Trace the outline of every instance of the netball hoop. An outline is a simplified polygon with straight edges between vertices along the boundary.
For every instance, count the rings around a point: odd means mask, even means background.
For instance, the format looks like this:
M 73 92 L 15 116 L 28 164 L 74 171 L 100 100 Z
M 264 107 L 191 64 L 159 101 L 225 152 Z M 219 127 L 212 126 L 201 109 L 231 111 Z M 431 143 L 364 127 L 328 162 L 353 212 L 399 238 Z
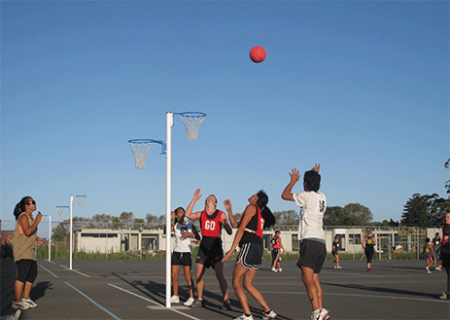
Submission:
M 186 127 L 187 133 L 187 140 L 197 140 L 198 131 L 200 126 L 204 119 L 205 119 L 206 115 L 205 113 L 195 112 L 183 112 L 185 113 L 180 113 L 181 118 Z
M 69 209 L 71 208 L 68 206 L 56 206 L 57 211 L 59 216 L 61 217 L 62 214 L 64 210 L 64 209 L 68 208 Z
M 86 195 L 76 195 L 76 196 L 78 203 L 79 206 L 82 206 L 84 201 L 86 197 Z
M 162 144 L 162 150 L 161 154 L 165 154 L 165 143 L 164 141 L 149 139 L 134 139 L 128 141 L 135 160 L 135 169 L 144 169 L 147 155 L 154 143 Z

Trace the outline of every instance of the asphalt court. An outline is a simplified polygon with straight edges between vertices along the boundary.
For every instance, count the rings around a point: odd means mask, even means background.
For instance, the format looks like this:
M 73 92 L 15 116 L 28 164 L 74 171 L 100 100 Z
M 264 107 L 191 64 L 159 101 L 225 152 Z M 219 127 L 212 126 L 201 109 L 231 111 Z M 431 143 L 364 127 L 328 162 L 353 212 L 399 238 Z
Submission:
M 234 319 L 243 313 L 232 287 L 231 282 L 234 261 L 226 261 L 224 271 L 228 284 L 232 307 L 231 311 L 221 311 L 222 295 L 213 270 L 209 268 L 205 275 L 205 298 L 207 302 L 206 308 L 193 309 L 179 305 L 172 305 L 172 309 L 165 308 L 165 261 L 115 260 L 73 260 L 73 271 L 68 268 L 69 260 L 38 260 L 39 274 L 31 293 L 31 298 L 39 304 L 38 308 L 23 311 L 20 319 L 195 319 L 201 320 L 212 319 Z M 371 273 L 365 272 L 365 261 L 341 261 L 342 270 L 333 270 L 331 261 L 326 261 L 320 277 L 324 294 L 324 307 L 330 310 L 330 319 L 450 319 L 450 302 L 438 299 L 445 287 L 446 277 L 445 272 L 433 271 L 430 275 L 425 272 L 425 261 L 419 261 L 374 261 Z M 265 260 L 255 279 L 254 284 L 261 292 L 272 309 L 279 315 L 279 319 L 310 319 L 311 308 L 296 261 L 282 261 L 283 272 L 275 273 L 270 270 L 270 262 Z M 12 300 L 11 279 L 13 265 L 11 260 L 2 262 L 2 316 L 13 312 L 10 306 Z M 255 319 L 262 319 L 262 309 L 254 299 L 249 296 L 249 302 Z M 179 276 L 181 299 L 183 303 L 189 295 L 182 270 Z M 192 272 L 194 278 L 196 269 L 194 264 Z

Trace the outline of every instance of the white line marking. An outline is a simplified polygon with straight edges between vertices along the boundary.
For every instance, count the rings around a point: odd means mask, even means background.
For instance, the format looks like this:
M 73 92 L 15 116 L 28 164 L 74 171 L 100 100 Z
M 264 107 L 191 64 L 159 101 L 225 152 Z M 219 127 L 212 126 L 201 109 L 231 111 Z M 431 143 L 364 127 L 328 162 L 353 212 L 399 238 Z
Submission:
M 67 270 L 74 272 L 89 278 L 90 276 L 79 271 L 75 270 L 74 269 L 70 270 L 69 267 L 63 265 L 59 265 L 62 267 L 66 269 Z
M 66 284 L 82 295 L 84 297 L 90 301 L 92 303 L 102 310 L 108 314 L 116 320 L 121 320 L 121 319 L 111 312 L 105 308 L 100 305 L 88 296 L 82 292 L 78 289 L 66 282 L 64 283 Z
M 196 320 L 201 320 L 201 319 L 194 317 L 190 315 L 177 310 L 172 308 L 168 309 L 163 305 L 157 302 L 132 292 L 119 287 L 112 284 L 108 283 L 108 285 L 122 291 L 139 298 L 145 301 L 149 302 L 165 309 L 169 311 L 173 311 L 174 312 L 182 315 L 189 318 Z
M 46 268 L 40 264 L 39 265 L 39 266 L 52 275 L 56 278 L 60 278 L 59 277 L 50 271 Z

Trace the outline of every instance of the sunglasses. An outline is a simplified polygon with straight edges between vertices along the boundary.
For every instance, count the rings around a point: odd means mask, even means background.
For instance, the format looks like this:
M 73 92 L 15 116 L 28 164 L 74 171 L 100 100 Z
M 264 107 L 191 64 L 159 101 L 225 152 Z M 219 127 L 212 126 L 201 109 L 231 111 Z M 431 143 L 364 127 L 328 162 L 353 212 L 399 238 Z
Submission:
M 26 205 L 33 205 L 31 204 L 35 205 L 36 203 L 37 202 L 33 200 L 32 202 L 26 203 Z

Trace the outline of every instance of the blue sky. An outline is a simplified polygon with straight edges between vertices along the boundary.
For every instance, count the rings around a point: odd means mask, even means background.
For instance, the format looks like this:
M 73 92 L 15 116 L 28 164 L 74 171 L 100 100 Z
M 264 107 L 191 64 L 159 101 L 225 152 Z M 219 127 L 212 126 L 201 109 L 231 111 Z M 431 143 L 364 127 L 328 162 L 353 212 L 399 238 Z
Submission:
M 281 200 L 281 193 L 289 181 L 289 171 L 296 166 L 301 172 L 311 169 L 315 162 L 322 163 L 322 191 L 326 194 L 329 206 L 344 206 L 349 203 L 360 203 L 372 211 L 375 221 L 386 219 L 400 220 L 404 204 L 414 193 L 446 195 L 444 187 L 450 171 L 443 166 L 449 155 L 449 3 L 445 1 L 335 1 L 131 1 L 81 1 L 33 2 L 1 1 L 1 219 L 12 220 L 13 207 L 25 195 L 32 195 L 38 202 L 38 210 L 58 221 L 68 217 L 57 217 L 55 205 L 68 205 L 71 194 L 87 194 L 83 207 L 74 207 L 74 215 L 88 217 L 104 213 L 118 217 L 122 211 L 133 212 L 136 218 L 165 214 L 165 158 L 157 145 L 151 149 L 144 170 L 137 170 L 127 140 L 138 138 L 166 140 L 165 112 L 201 111 L 207 114 L 196 141 L 186 141 L 186 131 L 180 117 L 175 115 L 172 133 L 172 208 L 188 205 L 196 188 L 201 188 L 204 197 L 212 193 L 218 197 L 220 209 L 224 199 L 231 199 L 235 212 L 241 212 L 252 194 L 263 188 L 269 194 L 269 206 L 274 212 L 295 209 L 295 204 Z M 267 50 L 267 59 L 258 65 L 250 61 L 249 50 L 258 44 Z M 293 191 L 303 191 L 299 183 Z

